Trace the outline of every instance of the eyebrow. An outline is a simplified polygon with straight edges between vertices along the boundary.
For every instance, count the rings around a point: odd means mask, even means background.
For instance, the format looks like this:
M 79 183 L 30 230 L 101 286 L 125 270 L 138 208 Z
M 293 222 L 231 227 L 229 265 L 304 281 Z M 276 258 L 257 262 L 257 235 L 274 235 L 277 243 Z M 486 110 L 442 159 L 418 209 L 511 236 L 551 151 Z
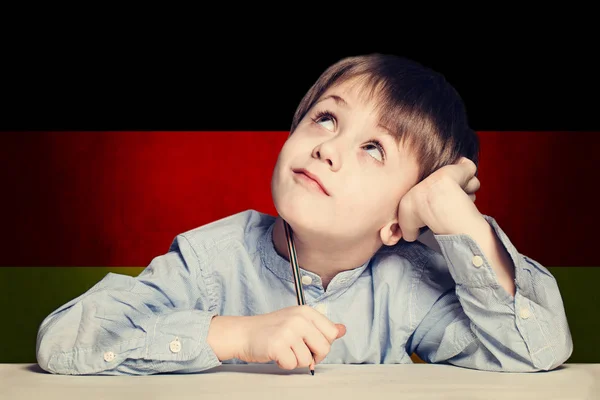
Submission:
M 341 97 L 337 95 L 331 94 L 333 95 L 329 95 L 317 101 L 315 104 L 317 104 L 321 102 L 331 98 L 332 99 L 336 102 L 337 105 L 342 106 L 346 108 L 349 108 L 349 106 L 347 102 Z

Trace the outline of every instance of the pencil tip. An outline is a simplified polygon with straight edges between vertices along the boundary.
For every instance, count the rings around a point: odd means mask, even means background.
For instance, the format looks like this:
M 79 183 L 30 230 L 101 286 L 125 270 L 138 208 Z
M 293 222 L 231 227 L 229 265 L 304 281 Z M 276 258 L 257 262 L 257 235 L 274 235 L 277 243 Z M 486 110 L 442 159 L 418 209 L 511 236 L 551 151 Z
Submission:
M 315 371 L 313 370 L 311 370 L 311 375 L 315 376 L 314 375 Z

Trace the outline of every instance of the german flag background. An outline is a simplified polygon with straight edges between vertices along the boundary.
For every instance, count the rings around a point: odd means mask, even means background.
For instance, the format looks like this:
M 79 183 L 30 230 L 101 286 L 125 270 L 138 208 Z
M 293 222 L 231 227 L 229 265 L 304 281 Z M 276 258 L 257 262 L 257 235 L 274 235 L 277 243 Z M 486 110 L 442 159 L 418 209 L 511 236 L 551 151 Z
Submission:
M 495 217 L 520 252 L 546 265 L 559 281 L 576 348 L 569 362 L 600 362 L 599 309 L 600 256 L 597 233 L 600 223 L 598 200 L 600 136 L 598 63 L 573 47 L 511 51 L 498 47 L 467 46 L 461 54 L 440 49 L 393 46 L 365 46 L 336 51 L 327 46 L 243 47 L 155 49 L 132 46 L 114 52 L 94 46 L 86 50 L 79 47 L 58 51 L 47 42 L 2 62 L 9 71 L 4 77 L 0 157 L 2 230 L 0 270 L 0 301 L 4 315 L 0 338 L 0 362 L 35 362 L 35 341 L 38 326 L 47 314 L 92 286 L 109 272 L 137 275 L 154 257 L 165 253 L 176 234 L 250 208 L 275 215 L 270 192 L 270 177 L 279 151 L 285 140 L 297 104 L 322 71 L 342 57 L 373 52 L 391 53 L 412 58 L 444 74 L 463 96 L 471 124 L 481 139 L 479 175 L 482 185 L 475 202 L 481 212 Z

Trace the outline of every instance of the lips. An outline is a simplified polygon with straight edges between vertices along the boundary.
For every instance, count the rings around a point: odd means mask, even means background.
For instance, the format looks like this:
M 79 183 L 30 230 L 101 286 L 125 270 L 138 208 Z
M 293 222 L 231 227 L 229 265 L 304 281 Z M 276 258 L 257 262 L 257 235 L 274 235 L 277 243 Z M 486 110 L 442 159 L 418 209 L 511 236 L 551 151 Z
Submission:
M 329 192 L 328 191 L 319 178 L 314 174 L 307 170 L 302 168 L 303 169 L 294 169 L 293 172 L 298 173 L 304 174 L 306 176 L 317 183 L 324 192 L 325 194 L 329 196 Z

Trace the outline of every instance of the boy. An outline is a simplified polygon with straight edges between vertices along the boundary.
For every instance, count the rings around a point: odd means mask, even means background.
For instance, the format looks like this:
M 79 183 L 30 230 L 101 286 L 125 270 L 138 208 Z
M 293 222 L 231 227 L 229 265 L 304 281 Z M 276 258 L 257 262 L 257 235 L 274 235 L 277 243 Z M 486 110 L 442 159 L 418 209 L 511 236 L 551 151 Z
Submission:
M 554 369 L 572 354 L 572 341 L 559 290 L 553 276 L 539 263 L 519 253 L 493 218 L 479 213 L 473 201 L 480 184 L 476 176 L 478 144 L 476 133 L 469 129 L 461 98 L 442 76 L 414 62 L 393 56 L 374 54 L 346 58 L 328 68 L 303 98 L 293 118 L 292 127 L 275 165 L 271 188 L 278 217 L 248 210 L 178 235 L 166 254 L 156 257 L 137 278 L 110 273 L 87 292 L 54 311 L 41 323 L 37 343 L 37 361 L 44 370 L 59 374 L 138 375 L 171 372 L 191 373 L 208 370 L 224 363 L 276 363 L 285 370 L 321 363 L 410 363 L 413 352 L 428 363 L 443 363 L 489 371 L 537 371 Z M 283 222 L 292 226 L 307 306 L 297 306 Z M 421 227 L 430 229 L 429 236 L 420 232 Z

